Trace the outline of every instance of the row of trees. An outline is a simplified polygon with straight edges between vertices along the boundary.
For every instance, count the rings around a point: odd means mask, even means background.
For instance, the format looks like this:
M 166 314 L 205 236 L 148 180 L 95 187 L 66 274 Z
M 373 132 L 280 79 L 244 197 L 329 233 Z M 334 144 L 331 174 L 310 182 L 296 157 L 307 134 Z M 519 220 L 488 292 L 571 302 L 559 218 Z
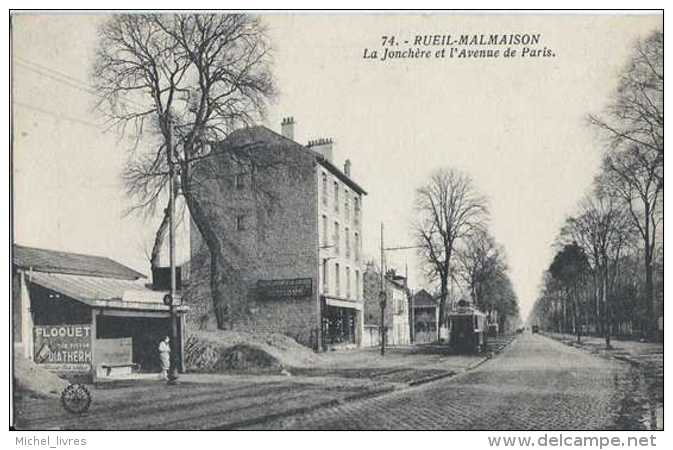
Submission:
M 602 116 L 589 115 L 589 122 L 605 140 L 600 173 L 596 176 L 591 190 L 579 204 L 577 213 L 565 221 L 557 240 L 558 252 L 544 276 L 541 291 L 533 312 L 533 319 L 548 328 L 577 334 L 579 341 L 582 329 L 604 336 L 608 347 L 612 335 L 623 334 L 654 338 L 657 331 L 657 320 L 663 312 L 663 33 L 657 31 L 636 43 L 629 62 L 621 74 L 615 96 Z
M 450 304 L 456 298 L 450 298 L 450 286 L 456 285 L 459 292 L 466 291 L 475 305 L 497 319 L 502 330 L 508 321 L 518 320 L 518 302 L 509 278 L 504 249 L 495 240 L 488 230 L 489 214 L 486 198 L 479 194 L 468 174 L 450 168 L 443 168 L 434 172 L 429 181 L 416 191 L 414 233 L 427 280 L 439 283 L 439 316 L 442 321 Z

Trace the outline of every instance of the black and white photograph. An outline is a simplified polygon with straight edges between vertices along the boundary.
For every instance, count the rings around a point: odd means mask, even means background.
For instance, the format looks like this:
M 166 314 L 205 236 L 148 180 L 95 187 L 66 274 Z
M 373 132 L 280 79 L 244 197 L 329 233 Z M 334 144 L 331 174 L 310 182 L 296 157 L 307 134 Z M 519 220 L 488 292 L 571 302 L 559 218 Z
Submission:
M 449 11 L 151 10 L 68 11 L 9 10 L 9 313 L 10 431 L 49 431 L 73 438 L 85 431 L 313 430 L 318 431 L 479 431 L 488 447 L 655 447 L 664 425 L 664 11 Z M 67 447 L 53 435 L 28 433 L 11 441 L 24 449 L 38 436 L 51 436 L 45 447 Z

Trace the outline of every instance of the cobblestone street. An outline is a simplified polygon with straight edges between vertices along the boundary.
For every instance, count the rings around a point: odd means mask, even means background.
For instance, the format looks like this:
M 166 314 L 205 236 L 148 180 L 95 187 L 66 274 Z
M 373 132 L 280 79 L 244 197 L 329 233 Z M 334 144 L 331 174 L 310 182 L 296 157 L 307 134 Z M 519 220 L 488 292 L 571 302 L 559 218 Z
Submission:
M 643 412 L 638 400 L 642 387 L 636 371 L 628 364 L 600 358 L 543 336 L 524 333 L 496 358 L 471 371 L 453 378 L 373 398 L 319 410 L 306 414 L 265 423 L 254 428 L 277 429 L 391 429 L 502 430 L 558 429 L 585 430 L 641 429 L 645 427 L 640 418 Z

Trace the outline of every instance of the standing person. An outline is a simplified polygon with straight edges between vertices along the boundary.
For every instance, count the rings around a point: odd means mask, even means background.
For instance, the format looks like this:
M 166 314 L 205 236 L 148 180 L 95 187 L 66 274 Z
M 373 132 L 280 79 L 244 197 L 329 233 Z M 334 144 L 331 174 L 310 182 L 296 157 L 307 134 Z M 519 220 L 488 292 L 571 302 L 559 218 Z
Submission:
M 161 363 L 161 379 L 166 380 L 168 372 L 170 365 L 170 339 L 167 335 L 160 343 L 158 347 L 159 354 Z

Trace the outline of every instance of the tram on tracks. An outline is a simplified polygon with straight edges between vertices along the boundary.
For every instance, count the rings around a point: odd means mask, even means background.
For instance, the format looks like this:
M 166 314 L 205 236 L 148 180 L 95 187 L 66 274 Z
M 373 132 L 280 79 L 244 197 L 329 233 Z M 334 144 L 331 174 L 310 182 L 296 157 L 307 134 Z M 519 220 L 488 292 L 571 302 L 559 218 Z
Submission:
M 448 312 L 447 317 L 447 325 L 449 329 L 449 346 L 456 351 L 463 353 L 479 353 L 485 350 L 486 344 L 488 323 L 486 315 L 476 307 L 464 300 L 460 300 L 455 307 Z

